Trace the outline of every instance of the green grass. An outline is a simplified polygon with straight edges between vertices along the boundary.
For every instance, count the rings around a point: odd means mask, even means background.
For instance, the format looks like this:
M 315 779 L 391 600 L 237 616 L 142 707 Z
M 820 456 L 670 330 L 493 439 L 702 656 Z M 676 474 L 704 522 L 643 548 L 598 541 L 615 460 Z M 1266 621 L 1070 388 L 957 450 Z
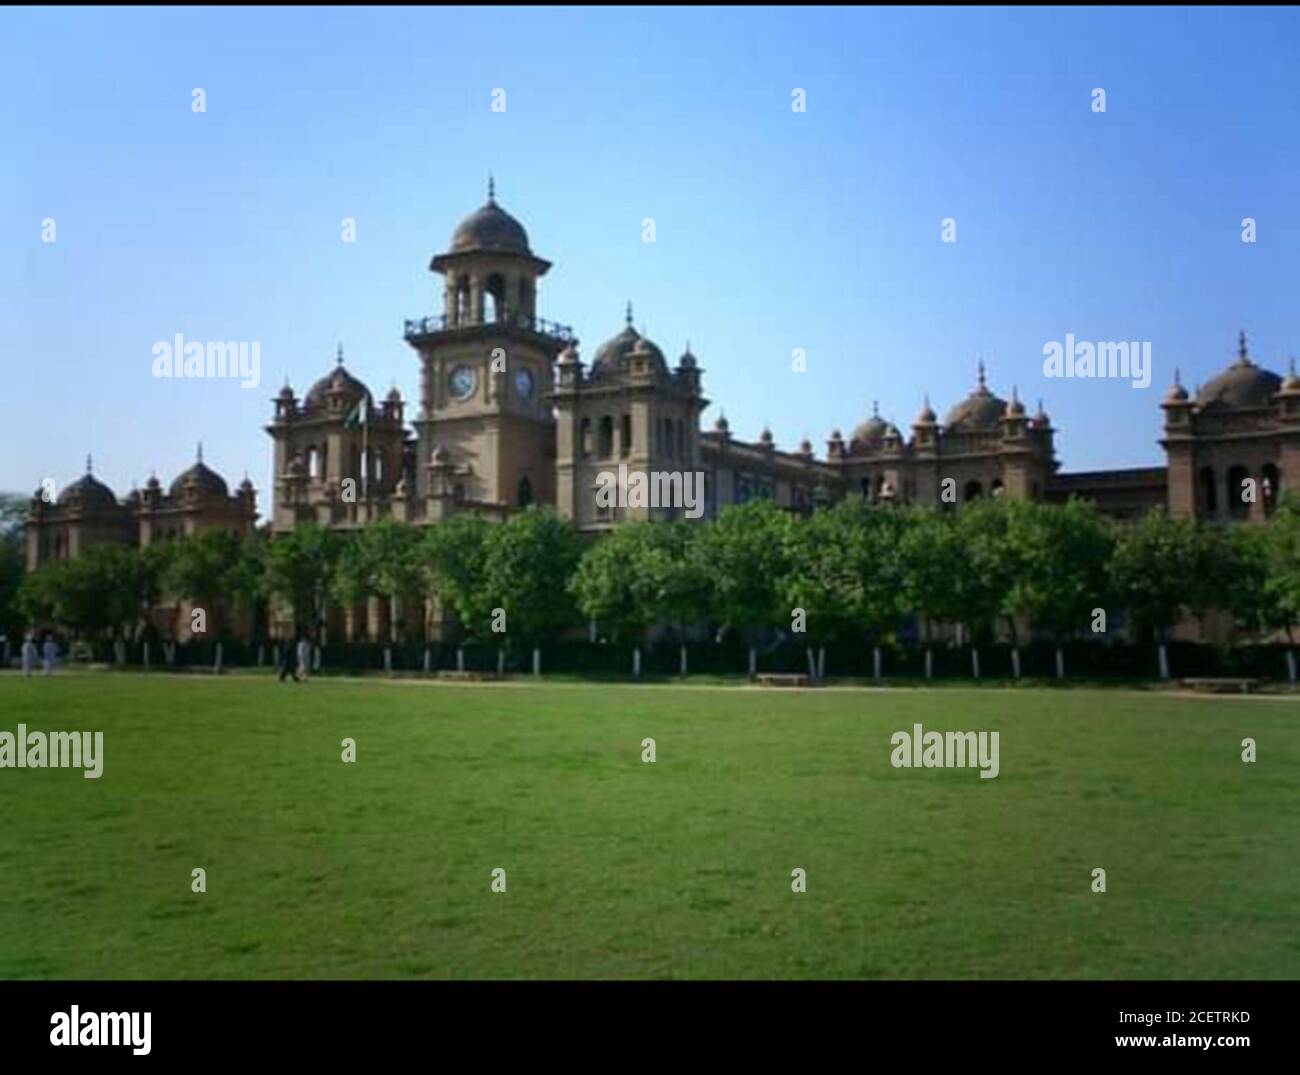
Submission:
M 1300 881 L 1300 710 L 1293 700 L 1200 698 L 1120 691 L 814 691 L 518 684 L 459 686 L 340 680 L 281 685 L 257 679 L 89 674 L 0 679 L 0 727 L 105 731 L 105 774 L 95 782 L 74 771 L 0 769 L 0 978 L 333 978 L 666 977 L 787 978 L 1300 978 L 1300 938 L 1293 926 Z M 920 721 L 927 729 L 1000 731 L 1001 776 L 982 781 L 975 770 L 893 770 L 889 736 Z M 489 892 L 492 868 L 508 870 L 508 893 Z M 1242 737 L 1258 740 L 1259 762 L 1241 763 Z M 207 869 L 207 893 L 190 893 L 190 870 Z M 357 764 L 340 762 L 342 737 L 357 740 Z M 657 739 L 657 763 L 640 762 L 642 738 Z M 1091 893 L 1091 870 L 1107 869 L 1108 892 Z M 808 892 L 791 893 L 792 868 L 807 870 Z

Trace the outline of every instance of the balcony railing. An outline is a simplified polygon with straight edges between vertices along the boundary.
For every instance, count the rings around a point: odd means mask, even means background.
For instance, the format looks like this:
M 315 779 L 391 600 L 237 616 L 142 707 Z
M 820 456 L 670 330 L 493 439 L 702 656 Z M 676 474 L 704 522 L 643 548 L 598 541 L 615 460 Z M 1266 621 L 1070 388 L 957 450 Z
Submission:
M 454 330 L 474 328 L 495 324 L 512 326 L 532 331 L 567 343 L 575 339 L 572 327 L 522 313 L 515 313 L 492 319 L 485 319 L 481 321 L 465 320 L 455 324 L 451 323 L 446 315 L 433 315 L 417 320 L 405 320 L 404 325 L 404 337 L 408 340 Z

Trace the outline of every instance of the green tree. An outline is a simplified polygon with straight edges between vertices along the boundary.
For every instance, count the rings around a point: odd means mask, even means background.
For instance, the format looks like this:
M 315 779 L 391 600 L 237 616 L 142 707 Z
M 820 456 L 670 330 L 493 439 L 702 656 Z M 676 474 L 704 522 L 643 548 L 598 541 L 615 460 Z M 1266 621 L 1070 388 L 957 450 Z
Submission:
M 334 531 L 314 525 L 298 526 L 271 541 L 266 550 L 265 584 L 267 593 L 281 601 L 292 610 L 296 630 L 308 630 L 319 639 L 324 628 L 327 608 L 336 561 L 340 553 L 341 539 Z

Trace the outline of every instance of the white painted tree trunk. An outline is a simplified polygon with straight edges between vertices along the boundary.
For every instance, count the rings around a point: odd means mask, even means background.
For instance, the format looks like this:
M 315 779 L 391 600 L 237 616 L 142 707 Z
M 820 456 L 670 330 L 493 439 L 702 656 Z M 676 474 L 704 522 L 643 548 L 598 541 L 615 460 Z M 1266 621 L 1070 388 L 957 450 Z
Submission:
M 924 675 L 927 680 L 932 679 L 932 650 L 926 649 L 924 656 Z
M 825 648 L 820 646 L 818 653 L 818 679 L 825 680 Z
M 971 661 L 973 678 L 977 680 L 980 678 L 980 668 L 978 650 L 972 646 L 971 651 Z
M 638 645 L 633 652 L 633 672 L 634 678 L 640 678 L 641 674 L 641 668 L 642 656 L 641 649 Z
M 1158 648 L 1158 658 L 1159 676 L 1162 680 L 1166 680 L 1170 677 L 1170 672 L 1167 651 L 1165 644 L 1161 642 Z
M 1063 649 L 1058 646 L 1055 651 L 1056 663 L 1056 671 L 1058 679 L 1065 679 L 1065 666 Z
M 817 672 L 815 656 L 811 646 L 806 647 L 806 654 L 810 679 L 817 679 Z
M 317 646 L 313 647 L 313 671 L 318 673 L 321 669 L 322 661 L 322 646 Z
M 423 670 L 427 675 L 431 670 L 432 661 L 430 648 L 426 646 L 423 653 Z
M 873 678 L 877 680 L 881 679 L 882 673 L 882 655 L 879 645 L 873 648 Z
M 384 668 L 386 672 L 391 673 L 392 669 L 392 652 L 390 646 L 385 646 L 383 651 L 384 655 Z
M 147 641 L 143 643 L 142 650 L 143 667 L 147 669 L 151 666 L 150 653 L 150 646 Z
M 748 651 L 748 666 L 750 678 L 754 678 L 757 673 L 757 668 L 756 651 L 754 647 L 750 647 Z
M 265 644 L 259 644 L 257 662 L 258 667 L 262 667 L 264 665 L 265 653 Z
M 505 653 L 504 648 L 500 647 L 498 648 L 497 671 L 498 676 L 504 676 L 505 668 Z
M 457 672 L 464 672 L 464 652 L 463 647 L 458 647 L 457 652 Z
M 1286 660 L 1288 677 L 1288 681 L 1294 685 L 1297 679 L 1297 668 L 1295 655 L 1293 650 L 1286 651 Z
M 214 666 L 213 671 L 218 674 L 221 672 L 223 660 L 223 644 L 217 641 L 215 652 Z
M 533 675 L 540 678 L 541 670 L 541 652 L 539 647 L 534 647 L 532 653 L 532 661 Z
M 679 670 L 681 677 L 685 678 L 688 673 L 688 657 L 686 645 L 682 644 L 679 651 Z
M 1011 651 L 1011 655 L 1013 678 L 1018 680 L 1021 676 L 1021 669 L 1020 652 L 1018 647 L 1013 647 Z

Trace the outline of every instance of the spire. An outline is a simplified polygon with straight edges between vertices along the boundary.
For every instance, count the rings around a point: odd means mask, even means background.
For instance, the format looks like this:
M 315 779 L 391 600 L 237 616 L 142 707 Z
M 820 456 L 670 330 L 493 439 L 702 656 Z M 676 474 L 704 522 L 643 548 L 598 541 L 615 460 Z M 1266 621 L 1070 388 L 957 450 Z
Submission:
M 631 300 L 628 300 L 626 307 L 625 319 L 626 323 L 629 327 L 633 325 L 633 312 Z
M 197 444 L 196 461 L 201 464 L 203 461 L 203 448 L 202 443 L 200 440 Z
M 337 346 L 337 354 L 336 363 L 339 367 L 343 365 L 343 346 L 340 340 Z
M 488 203 L 495 205 L 495 187 L 493 173 L 489 173 L 488 180 Z
M 984 390 L 986 387 L 986 374 L 985 363 L 981 357 L 978 361 L 978 373 L 977 377 L 979 390 Z
M 873 399 L 873 418 L 879 418 L 878 404 L 878 400 Z
M 1238 362 L 1243 365 L 1249 363 L 1246 338 L 1246 334 L 1243 330 L 1239 332 L 1239 341 Z
M 1180 371 L 1180 367 L 1175 367 L 1174 376 L 1174 384 L 1181 386 Z
M 86 474 L 89 475 L 93 474 L 93 464 L 92 457 L 88 452 L 86 459 Z

